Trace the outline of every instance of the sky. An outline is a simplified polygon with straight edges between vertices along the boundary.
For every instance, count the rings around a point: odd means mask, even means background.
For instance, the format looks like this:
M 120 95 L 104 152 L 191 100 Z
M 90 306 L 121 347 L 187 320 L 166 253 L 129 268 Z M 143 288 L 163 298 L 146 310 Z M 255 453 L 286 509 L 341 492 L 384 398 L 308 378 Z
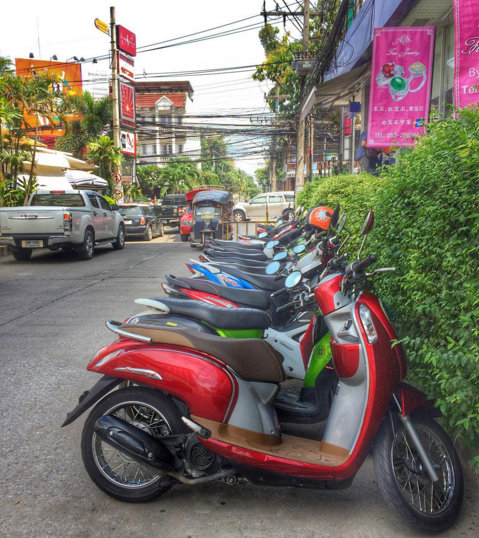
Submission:
M 201 114 L 248 113 L 260 115 L 269 112 L 263 95 L 271 87 L 269 83 L 260 83 L 251 79 L 252 69 L 246 72 L 199 76 L 183 73 L 198 70 L 255 65 L 264 62 L 264 52 L 257 35 L 264 19 L 259 15 L 263 7 L 263 0 L 178 0 L 174 1 L 156 0 L 139 0 L 135 2 L 123 0 L 84 0 L 77 2 L 50 0 L 19 0 L 2 3 L 2 16 L 0 20 L 0 56 L 27 58 L 30 52 L 37 59 L 48 60 L 55 54 L 61 62 L 76 56 L 87 60 L 107 55 L 110 47 L 109 37 L 94 26 L 94 18 L 110 23 L 110 6 L 114 6 L 116 22 L 136 34 L 137 49 L 155 44 L 159 47 L 175 43 L 174 39 L 244 19 L 244 21 L 208 32 L 216 33 L 255 24 L 255 28 L 229 36 L 147 52 L 139 52 L 135 59 L 135 70 L 138 80 L 150 79 L 153 74 L 179 73 L 158 80 L 189 80 L 194 90 L 193 103 L 189 103 L 187 113 Z M 265 162 L 252 154 L 248 159 L 237 160 L 237 166 L 251 174 Z M 265 142 L 258 140 L 246 144 L 244 148 L 261 149 Z M 102 60 L 96 66 L 108 69 L 108 60 Z M 267 10 L 275 7 L 273 0 L 266 0 Z M 298 2 L 287 0 L 292 9 L 298 7 Z M 196 36 L 180 40 L 190 40 Z

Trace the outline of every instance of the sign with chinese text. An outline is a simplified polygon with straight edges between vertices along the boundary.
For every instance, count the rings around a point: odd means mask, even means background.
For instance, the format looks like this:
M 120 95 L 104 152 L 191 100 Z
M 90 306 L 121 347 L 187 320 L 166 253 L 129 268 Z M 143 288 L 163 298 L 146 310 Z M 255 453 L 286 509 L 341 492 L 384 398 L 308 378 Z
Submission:
M 459 108 L 479 103 L 479 4 L 477 0 L 454 0 L 455 38 L 454 88 L 454 103 Z
M 387 148 L 393 146 L 402 147 L 414 145 L 414 138 L 424 133 L 424 125 L 429 115 L 431 80 L 432 76 L 434 41 L 434 27 L 388 27 L 374 29 L 373 55 L 372 59 L 367 141 L 368 147 Z
M 52 83 L 49 90 L 54 94 L 58 95 L 58 104 L 61 104 L 61 95 L 72 96 L 81 96 L 82 92 L 82 78 L 81 65 L 78 63 L 72 63 L 31 59 L 16 58 L 15 61 L 16 72 L 18 77 L 28 79 L 33 79 L 44 75 L 52 78 Z M 60 117 L 52 117 L 53 124 L 47 117 L 38 114 L 38 126 L 41 136 L 59 137 L 65 134 L 64 126 Z M 34 130 L 37 123 L 37 118 L 36 114 L 32 114 L 24 113 L 24 126 L 26 130 Z M 69 120 L 78 119 L 81 117 L 77 114 L 72 114 L 66 117 Z
M 136 56 L 136 35 L 132 32 L 128 30 L 124 27 L 120 25 L 117 25 L 117 45 L 119 49 L 128 54 L 132 56 Z
M 120 114 L 120 120 L 122 124 L 132 127 L 136 127 L 135 114 L 135 90 L 133 86 L 129 84 L 124 83 L 123 81 L 119 81 Z

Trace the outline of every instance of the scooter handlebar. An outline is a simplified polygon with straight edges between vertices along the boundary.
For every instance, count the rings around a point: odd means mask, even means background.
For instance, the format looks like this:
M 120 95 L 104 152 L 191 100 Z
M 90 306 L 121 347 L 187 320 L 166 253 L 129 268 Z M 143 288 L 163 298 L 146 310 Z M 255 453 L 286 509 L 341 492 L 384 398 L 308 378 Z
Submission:
M 377 258 L 375 254 L 370 254 L 364 259 L 360 261 L 353 262 L 351 265 L 351 271 L 357 273 L 362 272 L 369 266 L 376 262 Z

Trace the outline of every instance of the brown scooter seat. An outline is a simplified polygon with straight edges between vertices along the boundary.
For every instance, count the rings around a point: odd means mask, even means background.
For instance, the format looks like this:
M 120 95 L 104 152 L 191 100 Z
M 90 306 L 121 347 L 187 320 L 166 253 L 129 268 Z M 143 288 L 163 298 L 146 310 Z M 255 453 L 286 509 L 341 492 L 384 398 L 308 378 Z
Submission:
M 208 354 L 217 358 L 226 364 L 242 378 L 253 381 L 277 383 L 284 381 L 286 377 L 282 364 L 282 357 L 272 346 L 262 339 L 244 339 L 226 338 L 204 333 L 190 333 L 186 334 L 184 330 L 171 328 L 155 328 L 150 325 L 132 324 L 125 323 L 119 327 L 122 331 L 145 336 L 151 338 L 152 342 L 175 345 L 194 349 Z

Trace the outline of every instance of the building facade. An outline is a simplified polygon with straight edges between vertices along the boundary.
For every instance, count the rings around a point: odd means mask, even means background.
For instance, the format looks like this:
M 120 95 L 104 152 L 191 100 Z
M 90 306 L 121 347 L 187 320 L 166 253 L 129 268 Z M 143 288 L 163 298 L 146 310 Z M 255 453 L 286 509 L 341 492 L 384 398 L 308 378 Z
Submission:
M 144 81 L 135 83 L 136 97 L 137 149 L 137 165 L 141 166 L 150 165 L 161 167 L 165 166 L 171 159 L 181 157 L 185 151 L 187 140 L 187 128 L 183 122 L 189 100 L 193 98 L 193 89 L 189 81 Z
M 435 28 L 434 47 L 434 54 L 430 100 L 430 113 L 442 118 L 450 113 L 454 104 L 454 64 L 455 46 L 454 11 L 453 0 L 390 0 L 383 2 L 372 0 L 358 1 L 354 19 L 342 20 L 344 30 L 341 37 L 335 45 L 335 52 L 323 71 L 312 82 L 309 93 L 303 103 L 302 112 L 303 117 L 310 115 L 314 110 L 339 107 L 343 116 L 340 153 L 346 167 L 353 171 L 355 167 L 355 155 L 359 141 L 359 133 L 365 131 L 368 124 L 371 69 L 374 29 L 386 27 L 420 27 L 431 26 Z M 346 130 L 344 118 L 351 118 L 350 110 L 351 102 L 359 102 L 360 113 L 352 117 L 353 126 Z

